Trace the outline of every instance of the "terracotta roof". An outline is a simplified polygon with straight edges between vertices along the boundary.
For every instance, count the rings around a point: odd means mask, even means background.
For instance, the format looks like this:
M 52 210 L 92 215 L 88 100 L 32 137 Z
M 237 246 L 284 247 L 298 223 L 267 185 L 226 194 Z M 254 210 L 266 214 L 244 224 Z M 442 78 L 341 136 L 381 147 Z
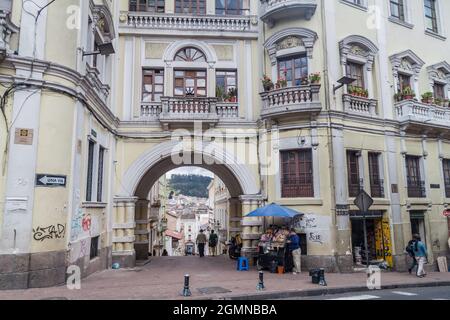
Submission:
M 176 239 L 181 240 L 183 237 L 181 233 L 174 231 L 170 230 L 166 230 L 165 233 L 165 235 Z

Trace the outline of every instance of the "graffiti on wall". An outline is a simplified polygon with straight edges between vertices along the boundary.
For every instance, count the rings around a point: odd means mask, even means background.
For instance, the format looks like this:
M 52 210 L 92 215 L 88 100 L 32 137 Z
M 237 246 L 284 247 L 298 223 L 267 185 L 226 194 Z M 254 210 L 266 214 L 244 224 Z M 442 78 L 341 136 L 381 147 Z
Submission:
M 84 232 L 89 231 L 91 228 L 92 221 L 91 216 L 90 214 L 86 214 L 85 216 L 84 214 L 82 221 L 82 226 Z
M 306 234 L 308 242 L 311 242 L 317 244 L 322 245 L 328 241 L 329 227 L 331 223 L 330 217 L 317 215 L 313 214 L 305 214 L 302 218 L 294 218 L 293 225 L 297 232 Z
M 66 225 L 58 224 L 56 225 L 52 225 L 45 227 L 38 226 L 36 229 L 33 229 L 33 236 L 34 240 L 42 242 L 46 240 L 57 239 L 63 239 L 65 236 Z
M 71 221 L 71 241 L 73 241 L 77 240 L 80 233 L 81 233 L 82 229 L 83 212 L 81 208 L 78 208 Z
M 320 233 L 316 232 L 309 232 L 308 241 L 314 242 L 316 243 L 323 244 L 322 235 Z

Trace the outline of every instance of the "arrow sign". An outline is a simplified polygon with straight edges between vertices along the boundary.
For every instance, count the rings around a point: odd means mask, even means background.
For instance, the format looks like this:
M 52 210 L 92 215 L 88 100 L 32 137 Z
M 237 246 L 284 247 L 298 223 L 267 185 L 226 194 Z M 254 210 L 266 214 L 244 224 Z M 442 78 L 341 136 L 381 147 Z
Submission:
M 37 174 L 36 177 L 36 186 L 53 187 L 66 187 L 67 176 L 59 175 L 41 174 Z
M 372 205 L 374 201 L 371 196 L 367 194 L 363 189 L 355 199 L 354 203 L 360 210 L 360 211 L 364 213 L 368 211 L 368 210 Z

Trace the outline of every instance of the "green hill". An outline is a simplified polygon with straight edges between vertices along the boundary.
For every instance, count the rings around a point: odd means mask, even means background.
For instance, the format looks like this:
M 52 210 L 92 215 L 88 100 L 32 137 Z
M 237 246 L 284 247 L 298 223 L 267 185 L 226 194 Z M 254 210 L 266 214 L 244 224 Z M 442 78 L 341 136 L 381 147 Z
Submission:
M 186 175 L 174 174 L 168 181 L 169 190 L 173 190 L 177 195 L 182 195 L 195 197 L 208 198 L 208 192 L 207 187 L 213 178 L 205 176 L 199 175 Z

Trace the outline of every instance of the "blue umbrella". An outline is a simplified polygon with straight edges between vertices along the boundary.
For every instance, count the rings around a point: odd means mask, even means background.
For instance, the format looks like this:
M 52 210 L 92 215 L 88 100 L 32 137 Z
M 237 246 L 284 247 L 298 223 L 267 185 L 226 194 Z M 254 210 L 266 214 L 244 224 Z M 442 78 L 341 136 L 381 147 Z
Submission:
M 299 215 L 305 215 L 302 213 L 294 210 L 274 203 L 271 204 L 257 209 L 249 213 L 246 217 L 283 217 L 292 218 Z

